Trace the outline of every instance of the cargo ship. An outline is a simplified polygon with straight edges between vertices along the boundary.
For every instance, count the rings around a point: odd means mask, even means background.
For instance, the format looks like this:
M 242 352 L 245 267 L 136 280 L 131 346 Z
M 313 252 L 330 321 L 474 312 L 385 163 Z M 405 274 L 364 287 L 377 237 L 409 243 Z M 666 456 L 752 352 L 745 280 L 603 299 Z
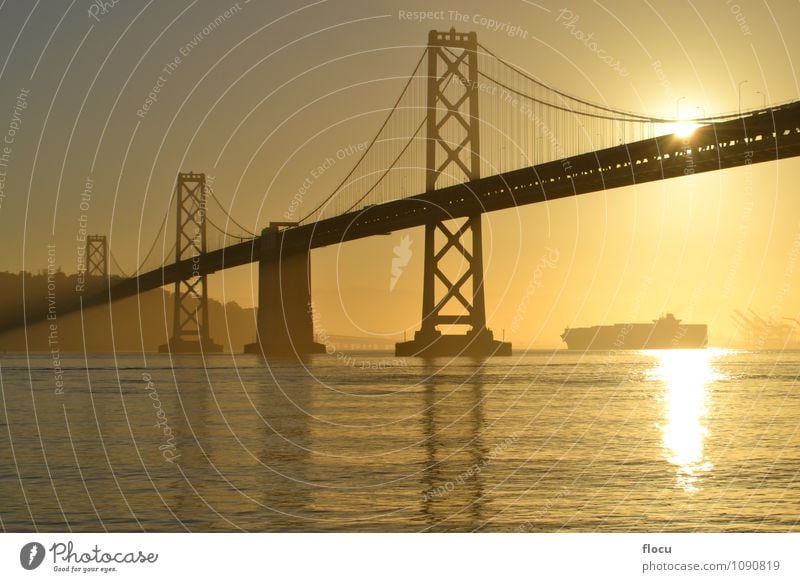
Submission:
M 616 350 L 705 348 L 708 341 L 707 324 L 684 324 L 672 314 L 669 313 L 651 323 L 633 323 L 565 329 L 561 337 L 570 350 Z

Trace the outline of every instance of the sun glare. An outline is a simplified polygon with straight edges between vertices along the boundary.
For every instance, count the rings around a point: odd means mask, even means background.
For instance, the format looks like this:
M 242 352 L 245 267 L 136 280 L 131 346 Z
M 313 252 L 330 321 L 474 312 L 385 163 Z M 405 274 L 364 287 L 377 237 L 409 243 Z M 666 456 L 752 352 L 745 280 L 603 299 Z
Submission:
M 712 363 L 724 350 L 699 350 L 662 350 L 645 352 L 657 358 L 656 365 L 649 374 L 652 379 L 663 383 L 664 422 L 661 426 L 663 452 L 668 462 L 676 466 L 678 486 L 689 492 L 698 490 L 698 477 L 713 467 L 705 454 L 704 445 L 708 430 L 705 422 L 709 403 L 708 386 L 722 376 L 715 369 Z
M 678 137 L 685 138 L 691 136 L 696 129 L 701 126 L 699 124 L 688 121 L 679 121 L 671 125 L 671 129 L 672 133 Z

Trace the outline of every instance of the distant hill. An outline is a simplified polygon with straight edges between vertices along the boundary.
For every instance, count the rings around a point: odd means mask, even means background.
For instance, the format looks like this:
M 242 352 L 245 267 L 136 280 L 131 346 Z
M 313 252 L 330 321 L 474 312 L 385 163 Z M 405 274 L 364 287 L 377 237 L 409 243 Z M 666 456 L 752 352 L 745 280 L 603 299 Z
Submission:
M 77 297 L 76 286 L 77 278 L 59 271 L 49 274 L 45 271 L 37 274 L 0 272 L 0 330 L 6 328 L 10 322 L 19 320 L 23 311 L 30 317 L 46 315 L 51 309 L 51 318 L 10 331 L 0 331 L 0 351 L 49 351 L 56 348 L 64 352 L 156 351 L 171 336 L 173 311 L 173 293 L 163 288 L 150 291 L 106 305 L 88 309 L 82 313 L 58 314 L 58 303 L 65 305 Z M 226 351 L 242 352 L 244 344 L 255 340 L 255 309 L 243 308 L 234 302 L 225 304 L 209 299 L 209 321 L 212 339 L 223 346 Z M 102 282 L 91 282 L 91 290 L 102 289 Z

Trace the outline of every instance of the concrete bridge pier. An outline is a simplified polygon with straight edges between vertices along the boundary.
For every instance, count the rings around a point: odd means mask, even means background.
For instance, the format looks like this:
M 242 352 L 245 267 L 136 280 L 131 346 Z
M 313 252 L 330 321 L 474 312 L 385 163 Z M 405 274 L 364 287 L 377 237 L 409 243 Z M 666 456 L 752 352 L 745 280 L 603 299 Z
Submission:
M 288 249 L 284 246 L 280 224 L 272 223 L 261 232 L 258 284 L 257 336 L 255 342 L 245 346 L 245 353 L 261 354 L 267 357 L 301 357 L 326 351 L 324 345 L 314 342 L 313 323 L 310 284 L 310 251 L 308 247 Z

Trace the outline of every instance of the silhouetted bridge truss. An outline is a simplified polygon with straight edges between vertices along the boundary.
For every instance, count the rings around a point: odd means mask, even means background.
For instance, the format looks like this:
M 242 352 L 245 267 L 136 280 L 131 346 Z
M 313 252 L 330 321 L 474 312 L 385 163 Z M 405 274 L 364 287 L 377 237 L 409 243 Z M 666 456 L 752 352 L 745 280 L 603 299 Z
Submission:
M 676 122 L 617 110 L 566 95 L 545 85 L 479 46 L 475 34 L 431 31 L 429 45 L 400 97 L 408 95 L 413 78 L 425 83 L 425 107 L 407 107 L 408 111 L 424 110 L 423 120 L 405 125 L 416 128 L 399 154 L 386 157 L 387 170 L 369 190 L 339 203 L 331 217 L 331 203 L 343 198 L 345 181 L 297 225 L 272 224 L 255 237 L 214 250 L 205 248 L 205 213 L 198 214 L 196 208 L 204 206 L 205 186 L 203 174 L 180 174 L 178 182 L 178 223 L 175 261 L 127 279 L 82 300 L 82 305 L 60 306 L 59 313 L 106 303 L 170 284 L 177 286 L 173 340 L 165 349 L 188 351 L 219 349 L 211 340 L 205 315 L 205 277 L 219 270 L 259 262 L 258 340 L 247 351 L 266 354 L 305 354 L 321 351 L 314 341 L 310 307 L 309 250 L 419 226 L 426 226 L 422 327 L 413 341 L 397 345 L 399 355 L 509 354 L 511 345 L 494 339 L 486 326 L 483 301 L 483 270 L 480 237 L 480 216 L 485 213 L 589 193 L 800 156 L 800 101 L 729 116 L 694 120 L 698 126 L 686 137 L 654 130 Z M 514 127 L 529 122 L 513 140 L 534 151 L 533 161 L 526 153 L 503 165 L 517 166 L 482 179 L 481 139 L 478 94 L 490 93 L 482 83 L 491 84 L 529 104 L 528 110 L 516 103 Z M 419 195 L 399 196 L 398 180 L 387 186 L 399 160 L 420 141 L 426 158 Z M 567 133 L 573 136 L 568 143 L 557 143 L 546 152 L 538 133 L 546 132 L 551 143 L 566 118 L 579 120 Z M 460 251 L 469 268 L 451 277 L 439 267 L 443 255 Z M 478 57 L 496 60 L 509 74 L 479 72 Z M 470 328 L 464 336 L 441 335 L 437 327 L 444 324 L 463 324 Z M 487 149 L 505 153 L 504 133 Z M 600 148 L 590 147 L 609 135 L 616 145 Z M 437 299 L 433 284 L 438 280 L 445 284 L 445 293 Z M 428 75 L 416 76 L 425 55 L 428 60 Z M 533 88 L 522 89 L 511 78 L 514 74 Z M 380 184 L 383 193 L 376 201 L 370 198 Z M 186 224 L 191 225 L 196 238 L 186 237 Z M 378 136 L 399 108 L 397 103 Z M 436 235 L 444 235 L 444 244 L 437 246 Z M 471 293 L 461 291 L 470 280 Z M 570 149 L 579 153 L 558 156 Z M 426 126 L 426 137 L 418 136 Z M 200 189 L 186 188 L 190 182 Z

